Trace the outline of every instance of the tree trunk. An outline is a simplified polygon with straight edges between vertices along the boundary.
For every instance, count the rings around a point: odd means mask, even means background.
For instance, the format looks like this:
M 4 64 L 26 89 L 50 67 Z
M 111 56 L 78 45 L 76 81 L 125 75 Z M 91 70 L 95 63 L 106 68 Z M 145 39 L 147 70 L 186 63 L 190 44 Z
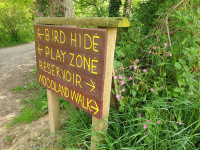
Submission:
M 36 0 L 35 4 L 36 16 L 37 17 L 64 17 L 65 15 L 65 10 L 64 5 L 65 1 L 61 0 L 53 0 L 43 1 L 41 2 L 40 0 Z M 70 0 L 65 0 L 68 1 Z
M 75 13 L 73 5 L 73 0 L 64 0 L 64 5 L 65 13 L 65 17 L 75 17 Z
M 130 16 L 131 12 L 131 8 L 132 0 L 125 0 L 123 13 L 123 17 L 128 16 L 126 15 Z
M 52 17 L 64 17 L 65 12 L 64 7 L 64 2 L 60 0 L 48 0 L 50 5 L 49 12 L 49 16 Z

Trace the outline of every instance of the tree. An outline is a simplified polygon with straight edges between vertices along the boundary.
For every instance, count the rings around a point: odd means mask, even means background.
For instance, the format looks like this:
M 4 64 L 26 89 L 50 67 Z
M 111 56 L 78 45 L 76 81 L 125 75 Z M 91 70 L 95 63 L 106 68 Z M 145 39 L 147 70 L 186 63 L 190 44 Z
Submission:
M 73 4 L 73 0 L 63 0 L 65 1 L 57 0 L 36 0 L 35 4 L 36 6 L 36 16 L 39 17 L 43 16 L 46 17 L 65 17 L 63 16 L 68 17 L 75 17 L 75 14 Z
M 118 17 L 119 15 L 119 9 L 122 3 L 121 0 L 110 0 L 109 7 L 109 17 Z
M 83 15 L 87 17 L 89 16 L 90 17 L 96 17 L 94 16 L 99 17 L 108 16 L 108 10 L 107 12 L 108 4 L 108 0 L 97 0 L 99 1 L 95 0 L 74 0 L 75 4 L 76 11 L 77 13 L 78 11 L 77 16 L 79 12 L 80 13 L 82 17 Z
M 75 17 L 75 13 L 73 5 L 73 0 L 65 0 L 64 3 L 65 13 L 65 17 Z
M 128 14 L 130 17 L 131 9 L 132 0 L 125 0 L 123 13 L 123 17 L 126 17 Z

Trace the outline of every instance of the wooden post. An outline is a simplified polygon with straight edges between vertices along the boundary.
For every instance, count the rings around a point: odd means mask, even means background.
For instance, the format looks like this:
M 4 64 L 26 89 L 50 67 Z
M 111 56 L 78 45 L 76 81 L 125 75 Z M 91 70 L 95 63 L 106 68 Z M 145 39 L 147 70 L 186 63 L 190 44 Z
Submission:
M 47 89 L 47 93 L 48 107 L 49 118 L 50 132 L 54 132 L 59 129 L 60 125 L 60 111 L 59 100 L 59 96 L 53 92 Z
M 93 126 L 91 141 L 91 149 L 95 149 L 96 145 L 96 143 L 101 142 L 96 139 L 98 139 L 98 135 L 94 135 L 93 133 L 96 131 L 107 131 L 107 125 L 109 114 L 110 100 L 111 92 L 112 74 L 113 68 L 114 54 L 115 44 L 116 38 L 117 28 L 108 28 L 108 38 L 106 60 L 106 69 L 104 82 L 103 101 L 103 108 L 102 119 L 100 120 L 94 117 L 92 117 L 92 126 Z

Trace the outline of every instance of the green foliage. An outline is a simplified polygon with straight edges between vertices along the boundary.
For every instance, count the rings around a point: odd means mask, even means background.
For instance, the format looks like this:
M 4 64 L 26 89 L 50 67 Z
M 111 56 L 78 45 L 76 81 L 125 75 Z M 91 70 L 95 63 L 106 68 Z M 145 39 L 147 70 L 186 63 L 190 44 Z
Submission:
M 134 17 L 136 17 L 133 19 L 137 19 L 140 23 L 141 21 L 141 23 L 143 27 L 143 34 L 147 34 L 149 31 L 149 29 L 153 27 L 154 24 L 155 26 L 156 20 L 158 17 L 157 10 L 158 12 L 158 10 L 165 1 L 166 0 L 149 0 L 147 1 L 142 1 L 138 2 L 138 6 L 137 4 L 134 10 L 133 8 Z M 176 1 L 178 0 L 172 0 L 173 2 L 174 3 Z M 167 4 L 165 7 L 168 6 Z M 163 6 L 162 9 L 164 8 Z
M 97 149 L 190 149 L 199 149 L 199 139 L 200 113 L 199 108 L 200 86 L 199 82 L 200 76 L 199 72 L 200 70 L 200 45 L 199 47 L 200 33 L 200 9 L 197 7 L 200 6 L 200 2 L 195 0 L 185 1 L 180 5 L 177 4 L 181 1 L 152 0 L 139 3 L 132 11 L 134 16 L 131 19 L 131 27 L 125 32 L 120 33 L 121 39 L 117 44 L 116 48 L 114 69 L 117 69 L 115 73 L 118 84 L 118 92 L 115 93 L 119 103 L 119 110 L 111 110 L 108 125 L 108 132 L 97 132 L 103 136 L 98 138 L 104 141 L 97 145 Z M 90 117 L 85 118 L 83 114 L 80 116 L 74 116 L 69 120 L 71 124 L 66 132 L 74 131 L 65 138 L 62 136 L 63 146 L 70 146 L 80 148 L 89 147 L 90 143 L 91 127 L 88 123 L 88 118 L 90 124 Z M 76 139 L 80 143 L 76 146 Z M 81 125 L 77 125 L 77 122 L 81 122 Z M 70 135 L 73 134 L 74 138 Z M 168 20 L 169 24 L 166 23 Z M 69 144 L 71 141 L 72 145 Z
M 25 43 L 31 41 L 33 41 L 34 38 L 33 33 L 33 27 L 32 29 L 33 22 L 32 20 L 33 16 L 28 7 L 17 2 L 16 3 L 12 3 L 12 1 L 4 0 L 6 1 L 0 1 L 0 45 L 1 47 L 5 46 L 9 46 L 14 45 L 17 43 Z
M 90 147 L 91 131 L 91 117 L 89 114 L 82 110 L 78 111 L 68 105 L 68 107 L 67 111 L 68 117 L 65 119 L 63 129 L 62 128 L 59 132 L 58 130 L 58 136 L 60 136 L 60 140 L 58 142 L 56 146 L 58 149 L 69 148 L 88 148 Z
M 108 11 L 107 11 L 109 3 L 107 0 L 97 0 L 99 1 L 93 0 L 74 0 L 75 13 L 77 17 L 103 17 L 108 16 Z
M 134 137 L 136 141 L 139 140 L 139 142 L 129 144 L 138 147 L 137 143 L 144 144 L 141 148 L 146 149 L 191 149 L 199 148 L 198 144 L 200 141 L 198 140 L 199 114 L 199 102 L 200 90 L 199 78 L 200 80 L 199 67 L 200 61 L 199 56 L 200 52 L 199 39 L 200 30 L 199 23 L 199 18 L 200 14 L 197 7 L 200 3 L 194 0 L 189 2 L 186 2 L 172 11 L 169 10 L 169 8 L 174 8 L 171 1 L 166 1 L 158 8 L 154 10 L 155 17 L 155 23 L 150 26 L 143 26 L 144 20 L 140 20 L 136 17 L 133 21 L 138 21 L 136 25 L 132 24 L 132 26 L 127 32 L 122 34 L 123 37 L 116 48 L 116 61 L 118 65 L 114 65 L 118 72 L 115 72 L 118 83 L 119 90 L 116 96 L 120 104 L 120 108 L 119 111 L 123 114 L 128 114 L 133 115 L 136 119 L 139 114 L 143 116 L 144 121 L 139 124 L 136 122 L 132 122 L 132 124 L 137 124 L 133 134 L 138 133 L 137 137 Z M 166 21 L 168 15 L 170 35 L 167 34 Z M 141 12 L 137 10 L 135 15 L 141 15 L 142 11 Z M 168 8 L 168 13 L 164 13 L 162 12 Z M 144 131 L 143 123 L 147 126 Z M 151 120 L 145 124 L 145 120 Z M 171 47 L 169 43 L 169 37 L 171 42 Z M 159 125 L 157 125 L 156 121 L 159 121 Z M 148 23 L 148 18 L 145 19 Z M 157 17 L 162 14 L 160 18 Z M 122 143 L 128 143 L 127 141 Z M 135 148 L 134 146 L 130 148 Z
M 51 13 L 49 11 L 50 5 L 48 0 L 37 0 L 38 6 L 38 11 L 43 13 L 44 17 L 46 17 Z
M 54 13 L 56 17 L 64 17 L 64 12 L 62 11 L 63 9 L 63 4 L 62 6 L 59 2 L 58 5 L 56 8 Z
M 109 17 L 119 17 L 119 10 L 122 3 L 121 0 L 110 0 L 109 7 Z
M 9 125 L 11 125 L 23 123 L 30 123 L 35 120 L 36 120 L 42 115 L 46 113 L 47 113 L 47 105 L 46 89 L 41 87 L 35 82 L 36 83 L 30 84 L 26 85 L 28 86 L 22 87 L 18 87 L 13 89 L 13 90 L 22 92 L 27 91 L 32 91 L 33 93 L 33 94 L 32 98 L 26 99 L 22 99 L 21 102 L 22 104 L 23 102 L 24 106 L 17 117 L 15 117 L 10 121 Z

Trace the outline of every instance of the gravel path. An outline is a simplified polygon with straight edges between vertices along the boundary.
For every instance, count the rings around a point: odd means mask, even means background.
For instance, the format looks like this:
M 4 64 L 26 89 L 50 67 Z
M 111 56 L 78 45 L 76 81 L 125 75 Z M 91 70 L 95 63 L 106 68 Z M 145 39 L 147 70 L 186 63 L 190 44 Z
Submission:
M 28 96 L 21 93 L 16 93 L 9 89 L 15 88 L 19 86 L 24 86 L 30 83 L 31 81 L 30 75 L 31 76 L 30 70 L 31 71 L 35 66 L 35 48 L 34 43 L 28 43 L 30 44 L 26 44 L 7 48 L 1 48 L 0 51 L 0 144 L 0 150 L 6 149 L 5 145 L 3 143 L 5 142 L 5 138 L 6 138 L 4 134 L 6 131 L 5 125 L 12 117 L 16 116 L 21 109 L 22 108 L 22 104 L 20 104 L 20 100 L 27 97 Z

